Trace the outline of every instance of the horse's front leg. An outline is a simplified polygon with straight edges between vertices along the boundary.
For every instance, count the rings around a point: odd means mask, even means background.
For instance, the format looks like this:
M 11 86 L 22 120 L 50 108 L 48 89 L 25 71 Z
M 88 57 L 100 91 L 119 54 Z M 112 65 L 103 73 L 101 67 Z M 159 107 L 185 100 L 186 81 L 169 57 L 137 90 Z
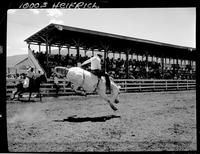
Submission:
M 86 93 L 87 92 L 82 92 L 78 91 L 79 85 L 77 85 L 73 84 L 72 88 L 74 92 L 82 96 L 87 96 Z
M 41 93 L 39 89 L 38 94 L 40 98 L 40 103 L 42 100 Z
M 112 101 L 117 104 L 118 102 L 119 104 L 119 92 L 120 94 L 119 89 L 117 86 L 113 85 L 112 86 L 112 94 L 111 92 L 112 97 Z
M 109 103 L 110 107 L 115 111 L 118 110 L 113 104 L 108 97 L 104 91 L 105 90 L 100 90 L 99 88 L 98 93 L 105 101 Z
M 18 92 L 18 101 L 20 101 L 21 93 L 22 95 L 23 91 L 19 91 L 21 92 Z

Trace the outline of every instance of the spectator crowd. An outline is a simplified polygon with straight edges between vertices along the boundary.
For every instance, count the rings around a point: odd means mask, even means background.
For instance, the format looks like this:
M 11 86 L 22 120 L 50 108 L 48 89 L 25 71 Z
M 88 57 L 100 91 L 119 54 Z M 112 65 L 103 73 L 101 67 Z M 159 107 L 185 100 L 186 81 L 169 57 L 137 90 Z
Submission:
M 144 61 L 133 59 L 129 59 L 128 61 L 121 58 L 116 59 L 107 57 L 106 60 L 106 70 L 110 75 L 111 76 L 116 79 L 122 79 L 127 78 L 126 72 L 128 71 L 128 72 L 129 76 L 128 78 L 133 79 L 186 79 L 195 79 L 195 72 L 190 65 L 186 65 L 186 67 L 181 67 L 177 64 L 171 64 L 171 67 L 166 67 L 162 68 L 161 64 L 157 62 L 153 61 L 152 62 L 148 62 L 148 66 L 145 61 Z M 53 54 L 48 56 L 48 63 L 47 60 L 47 54 L 42 52 L 33 52 L 36 58 L 44 69 L 46 71 L 52 73 L 53 68 L 56 66 L 63 66 L 68 67 L 77 66 L 77 62 L 83 63 L 86 60 L 90 58 L 90 57 L 86 55 L 86 56 L 79 55 L 79 60 L 77 55 L 69 54 L 65 55 Z M 19 74 L 13 75 L 9 75 L 8 73 L 7 77 L 10 78 L 19 78 L 20 76 Z M 102 66 L 105 70 L 104 61 L 102 61 Z M 127 69 L 126 70 L 128 64 L 128 70 Z

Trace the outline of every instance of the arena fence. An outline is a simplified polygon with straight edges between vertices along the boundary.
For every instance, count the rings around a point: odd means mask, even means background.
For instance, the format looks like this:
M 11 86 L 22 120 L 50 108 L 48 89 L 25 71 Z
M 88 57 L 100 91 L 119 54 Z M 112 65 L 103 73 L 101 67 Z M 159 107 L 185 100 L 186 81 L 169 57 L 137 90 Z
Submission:
M 164 80 L 144 79 L 115 79 L 114 81 L 119 85 L 121 86 L 120 91 L 121 93 L 136 92 L 155 91 L 167 91 L 188 90 L 192 90 L 196 89 L 196 81 L 194 80 Z M 53 81 L 52 79 L 48 79 L 48 82 L 46 83 L 41 84 L 41 92 L 43 96 L 55 96 L 56 92 Z M 59 79 L 59 86 L 60 86 L 58 94 L 59 96 L 64 95 L 77 95 L 72 91 L 71 86 L 69 82 L 63 79 Z M 17 90 L 16 89 L 15 85 L 19 82 L 19 79 L 7 79 L 6 90 L 7 97 L 11 96 L 13 91 Z

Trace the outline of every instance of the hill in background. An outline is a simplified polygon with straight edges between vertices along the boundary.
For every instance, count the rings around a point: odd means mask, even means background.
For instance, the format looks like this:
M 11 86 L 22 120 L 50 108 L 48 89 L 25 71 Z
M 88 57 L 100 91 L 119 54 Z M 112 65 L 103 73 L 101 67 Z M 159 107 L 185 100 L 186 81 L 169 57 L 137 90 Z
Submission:
M 22 55 L 18 55 L 10 56 L 6 57 L 6 67 L 13 67 L 19 62 L 26 58 L 28 55 L 29 54 L 20 54 Z
M 19 54 L 21 55 L 7 56 L 6 61 L 6 67 L 14 67 L 17 63 L 21 61 L 27 57 L 28 57 L 28 54 Z M 52 56 L 53 55 L 58 54 L 58 50 L 56 49 L 52 50 L 51 51 Z M 61 55 L 66 55 L 67 53 L 67 49 L 62 49 L 61 51 Z M 75 49 L 71 49 L 70 54 L 75 53 L 76 53 L 76 50 Z

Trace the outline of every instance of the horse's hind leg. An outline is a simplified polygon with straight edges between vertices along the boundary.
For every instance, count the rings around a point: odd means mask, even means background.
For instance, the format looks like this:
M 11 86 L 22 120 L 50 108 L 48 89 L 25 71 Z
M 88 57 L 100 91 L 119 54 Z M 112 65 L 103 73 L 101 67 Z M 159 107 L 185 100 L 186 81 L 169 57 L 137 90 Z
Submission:
M 29 96 L 28 102 L 30 102 L 30 100 L 32 92 L 31 93 L 30 91 Z
M 18 101 L 20 101 L 21 94 L 24 92 L 22 91 L 18 93 Z
M 14 91 L 13 97 L 12 95 L 11 99 L 12 101 L 15 97 L 15 96 L 18 92 L 17 90 L 15 93 Z
M 38 92 L 40 99 L 40 103 L 42 100 L 42 99 L 40 91 Z

